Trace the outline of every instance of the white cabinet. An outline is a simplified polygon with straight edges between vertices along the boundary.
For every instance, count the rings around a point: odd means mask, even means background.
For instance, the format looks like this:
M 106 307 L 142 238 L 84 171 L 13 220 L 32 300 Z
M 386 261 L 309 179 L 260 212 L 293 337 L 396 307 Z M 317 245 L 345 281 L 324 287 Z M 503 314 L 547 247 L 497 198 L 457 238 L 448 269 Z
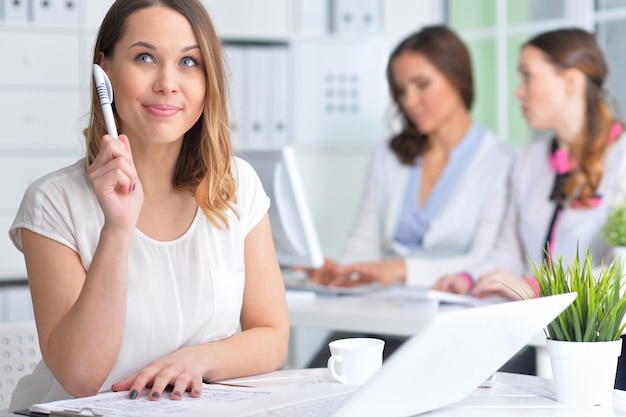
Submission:
M 314 39 L 300 39 L 293 42 L 294 65 L 295 139 L 296 144 L 309 147 L 324 146 L 333 146 L 368 147 L 384 138 L 386 132 L 385 111 L 389 103 L 385 77 L 386 57 L 388 53 L 388 47 L 381 37 L 351 38 L 341 37 L 331 41 Z
M 30 30 L 20 27 L 6 28 L 0 32 L 0 84 L 0 88 L 9 85 L 48 87 L 74 87 L 78 85 L 78 49 L 79 39 L 77 31 L 67 31 L 67 33 L 49 33 L 42 29 Z
M 23 258 L 8 239 L 7 232 L 14 218 L 26 187 L 33 181 L 47 173 L 73 162 L 84 154 L 84 140 L 82 132 L 87 122 L 91 53 L 95 32 L 92 26 L 97 26 L 113 0 L 23 0 L 0 0 L 0 58 L 0 193 L 0 280 L 24 279 L 26 275 Z
M 61 152 L 57 155 L 46 152 L 24 152 L 19 155 L 6 151 L 0 154 L 0 165 L 2 192 L 2 198 L 0 202 L 0 250 L 0 279 L 17 279 L 26 277 L 26 272 L 22 255 L 13 245 L 9 239 L 7 232 L 14 219 L 16 213 L 25 190 L 31 182 L 52 171 L 74 162 L 77 158 L 69 153 Z
M 217 31 L 221 37 L 249 41 L 285 40 L 292 34 L 292 6 L 294 0 L 202 0 L 207 8 Z
M 81 118 L 80 99 L 77 89 L 74 91 L 35 91 L 27 90 L 19 91 L 9 90 L 0 92 L 0 126 L 2 126 L 2 133 L 0 137 L 0 148 L 30 150 L 55 149 L 64 150 L 80 148 L 82 139 L 78 124 Z

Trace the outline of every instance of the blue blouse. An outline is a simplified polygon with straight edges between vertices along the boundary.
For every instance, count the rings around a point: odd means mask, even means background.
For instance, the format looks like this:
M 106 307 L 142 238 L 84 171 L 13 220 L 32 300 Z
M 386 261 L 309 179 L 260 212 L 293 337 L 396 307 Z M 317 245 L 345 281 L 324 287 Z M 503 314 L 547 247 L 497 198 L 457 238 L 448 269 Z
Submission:
M 431 221 L 435 218 L 451 195 L 477 150 L 486 130 L 480 125 L 474 122 L 459 144 L 452 150 L 445 168 L 428 198 L 423 208 L 419 208 L 419 197 L 421 188 L 422 166 L 422 158 L 418 159 L 416 166 L 411 168 L 407 182 L 404 201 L 402 206 L 398 224 L 394 237 L 395 241 L 413 251 L 421 247 L 423 239 L 429 227 Z

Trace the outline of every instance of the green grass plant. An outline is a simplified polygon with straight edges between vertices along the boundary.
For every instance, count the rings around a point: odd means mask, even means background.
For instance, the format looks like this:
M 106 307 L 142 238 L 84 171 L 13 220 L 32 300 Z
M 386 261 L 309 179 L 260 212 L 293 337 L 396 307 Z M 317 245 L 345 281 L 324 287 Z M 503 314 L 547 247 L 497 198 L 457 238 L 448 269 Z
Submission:
M 577 255 L 569 265 L 565 267 L 561 256 L 554 260 L 548 255 L 542 263 L 533 263 L 531 267 L 538 284 L 540 296 L 547 296 L 575 292 L 577 296 L 573 303 L 548 325 L 547 333 L 550 339 L 561 341 L 592 342 L 614 341 L 619 339 L 626 325 L 622 325 L 622 320 L 626 312 L 626 297 L 622 297 L 622 271 L 621 260 L 616 259 L 607 268 L 603 263 L 600 268 L 594 270 L 590 250 L 587 249 L 583 261 Z

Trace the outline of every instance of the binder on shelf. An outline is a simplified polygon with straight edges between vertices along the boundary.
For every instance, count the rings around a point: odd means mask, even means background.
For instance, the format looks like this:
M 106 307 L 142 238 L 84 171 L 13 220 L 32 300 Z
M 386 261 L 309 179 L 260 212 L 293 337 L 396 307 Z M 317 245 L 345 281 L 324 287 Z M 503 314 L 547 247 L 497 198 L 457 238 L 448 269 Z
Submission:
M 355 33 L 355 23 L 356 17 L 355 17 L 358 7 L 358 0 L 332 0 L 331 4 L 332 6 L 332 31 L 336 33 Z
M 244 93 L 246 89 L 244 84 L 245 80 L 245 56 L 246 50 L 245 46 L 228 44 L 224 48 L 226 59 L 226 68 L 229 86 L 228 108 L 229 110 L 229 124 L 231 132 L 231 140 L 236 147 L 240 148 L 245 142 L 245 129 L 246 125 L 245 102 Z
M 296 7 L 296 15 L 297 29 L 300 34 L 313 35 L 320 35 L 327 34 L 330 30 L 330 9 L 329 0 L 298 0 Z
M 80 21 L 80 13 L 79 12 L 80 0 L 32 0 L 32 11 L 33 23 L 38 24 L 44 24 L 77 25 Z
M 269 128 L 270 132 L 269 139 L 269 144 L 273 147 L 282 147 L 288 144 L 289 131 L 290 127 L 289 122 L 289 67 L 288 50 L 286 46 L 277 46 L 271 48 L 270 54 L 271 54 L 270 60 L 272 67 L 270 73 L 270 89 L 272 94 L 268 97 L 271 101 L 269 120 L 270 121 Z
M 29 20 L 28 0 L 3 0 L 3 16 L 4 22 L 9 23 L 27 23 Z
M 245 100 L 246 126 L 244 136 L 245 141 L 243 145 L 248 147 L 259 148 L 266 147 L 269 143 L 269 114 L 271 103 L 272 92 L 270 88 L 271 72 L 271 61 L 270 47 L 264 46 L 251 46 L 247 48 L 245 68 Z
M 332 0 L 332 26 L 333 32 L 350 34 L 365 33 L 377 33 L 380 29 L 381 13 L 381 7 L 380 0 Z
M 355 28 L 356 33 L 376 33 L 380 31 L 382 14 L 382 8 L 379 0 L 359 0 L 355 2 L 355 6 L 358 4 L 355 16 Z

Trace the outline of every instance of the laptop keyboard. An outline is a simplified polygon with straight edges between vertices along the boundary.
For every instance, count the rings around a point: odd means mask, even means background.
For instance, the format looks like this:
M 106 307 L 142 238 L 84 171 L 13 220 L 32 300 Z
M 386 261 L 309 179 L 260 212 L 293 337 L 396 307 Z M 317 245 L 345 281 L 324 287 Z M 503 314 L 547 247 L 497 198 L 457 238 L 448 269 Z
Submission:
M 331 417 L 354 393 L 352 392 L 346 392 L 331 396 L 288 405 L 276 409 L 260 412 L 249 417 Z

